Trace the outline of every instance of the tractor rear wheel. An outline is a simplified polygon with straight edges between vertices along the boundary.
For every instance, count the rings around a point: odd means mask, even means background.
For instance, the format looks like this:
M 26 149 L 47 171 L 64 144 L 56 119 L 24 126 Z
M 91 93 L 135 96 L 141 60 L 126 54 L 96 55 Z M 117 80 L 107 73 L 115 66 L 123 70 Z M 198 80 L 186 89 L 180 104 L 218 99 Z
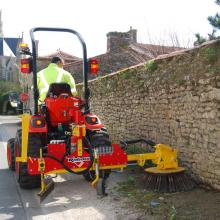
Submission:
M 95 147 L 100 148 L 98 147 L 109 146 L 109 147 L 111 146 L 111 142 L 109 136 L 106 131 L 107 130 L 100 130 L 98 131 L 88 131 L 87 133 L 87 137 L 90 143 L 90 144 L 93 148 Z M 82 175 L 84 176 L 84 177 L 87 181 L 91 182 L 95 179 L 96 175 L 95 172 L 96 171 L 90 170 Z M 104 171 L 100 172 L 100 177 L 104 179 L 107 179 L 109 177 L 111 170 L 102 170 Z
M 7 145 L 7 158 L 9 169 L 13 171 L 15 170 L 15 138 L 12 138 L 8 140 Z
M 28 172 L 28 166 L 27 162 L 16 162 L 16 168 L 17 180 L 21 188 L 30 189 L 36 188 L 40 187 L 41 181 L 40 175 L 30 175 Z M 39 157 L 39 152 L 41 144 L 41 136 L 38 134 L 29 134 L 28 143 L 28 157 Z M 15 141 L 16 156 L 21 156 L 21 130 L 18 130 Z

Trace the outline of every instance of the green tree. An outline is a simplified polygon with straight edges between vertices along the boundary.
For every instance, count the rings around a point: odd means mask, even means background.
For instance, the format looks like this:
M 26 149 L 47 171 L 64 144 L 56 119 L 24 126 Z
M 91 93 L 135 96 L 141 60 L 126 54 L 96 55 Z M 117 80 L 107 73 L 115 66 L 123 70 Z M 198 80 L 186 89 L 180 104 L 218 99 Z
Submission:
M 213 27 L 213 30 L 211 34 L 208 34 L 208 38 L 206 38 L 202 36 L 198 33 L 195 34 L 196 40 L 194 43 L 195 47 L 197 45 L 199 45 L 209 40 L 213 40 L 219 38 L 219 36 L 216 36 L 216 33 L 219 29 L 220 31 L 220 14 L 218 13 L 217 12 L 215 16 L 210 16 L 207 18 L 209 22 Z M 220 6 L 220 0 L 216 0 L 215 3 Z
M 7 92 L 12 91 L 20 93 L 22 90 L 19 84 L 17 83 L 5 81 L 0 80 L 0 89 L 1 87 L 0 92 L 0 96 Z
M 209 23 L 213 26 L 214 30 L 220 30 L 220 14 L 218 13 L 217 12 L 215 16 L 209 16 L 208 19 Z M 216 0 L 215 3 L 220 6 L 220 0 Z

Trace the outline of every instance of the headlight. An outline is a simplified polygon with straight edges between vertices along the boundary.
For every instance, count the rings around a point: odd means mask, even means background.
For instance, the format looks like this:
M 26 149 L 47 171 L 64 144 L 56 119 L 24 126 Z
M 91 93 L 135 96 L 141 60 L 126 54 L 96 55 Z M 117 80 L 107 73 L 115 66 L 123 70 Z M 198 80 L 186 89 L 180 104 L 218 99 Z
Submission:
M 18 105 L 18 103 L 16 102 L 10 102 L 12 107 L 17 107 Z
M 95 125 L 93 124 L 98 124 L 99 122 L 98 118 L 94 116 L 89 116 L 85 118 L 88 124 Z
M 41 128 L 45 127 L 46 123 L 44 118 L 32 118 L 31 121 L 31 125 L 36 128 Z

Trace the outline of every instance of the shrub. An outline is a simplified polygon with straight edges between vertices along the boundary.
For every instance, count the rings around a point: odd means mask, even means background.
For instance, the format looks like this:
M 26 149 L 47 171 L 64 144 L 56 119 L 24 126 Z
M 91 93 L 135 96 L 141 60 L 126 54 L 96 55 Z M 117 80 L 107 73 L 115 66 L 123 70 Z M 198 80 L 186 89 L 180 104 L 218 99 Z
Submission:
M 5 93 L 10 91 L 14 91 L 19 93 L 19 92 L 23 91 L 22 90 L 19 84 L 17 83 L 5 81 L 0 81 L 0 89 L 1 87 L 0 92 L 0 96 L 1 96 Z
M 145 65 L 145 69 L 148 71 L 153 72 L 157 69 L 158 65 L 157 64 L 154 60 L 152 60 L 148 61 Z
M 203 48 L 202 51 L 203 56 L 204 56 L 207 61 L 212 63 L 216 61 L 217 60 L 218 52 L 216 48 Z

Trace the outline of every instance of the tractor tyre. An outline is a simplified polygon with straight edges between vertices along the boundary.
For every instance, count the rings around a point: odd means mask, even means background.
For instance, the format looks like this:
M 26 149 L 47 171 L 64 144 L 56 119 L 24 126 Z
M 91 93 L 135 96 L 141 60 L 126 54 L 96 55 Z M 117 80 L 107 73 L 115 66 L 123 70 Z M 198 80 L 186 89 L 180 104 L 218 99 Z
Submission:
M 28 166 L 27 162 L 16 162 L 16 168 L 17 180 L 21 188 L 27 189 L 31 189 L 40 187 L 41 181 L 41 176 L 39 175 L 30 175 L 28 172 Z M 28 157 L 39 157 L 40 152 L 41 140 L 41 136 L 38 134 L 29 134 L 28 143 Z M 21 156 L 21 130 L 18 130 L 15 142 L 16 154 L 16 156 Z
M 7 145 L 7 158 L 9 169 L 13 171 L 15 170 L 15 138 L 12 138 L 8 140 Z
M 106 131 L 107 130 L 100 130 L 98 131 L 88 131 L 87 133 L 87 137 L 89 141 L 91 146 L 93 147 L 110 146 L 111 146 L 111 142 L 109 136 Z M 83 174 L 84 178 L 89 182 L 91 182 L 95 179 L 96 175 L 94 170 L 89 170 L 89 171 Z M 100 177 L 104 179 L 107 179 L 109 177 L 111 170 L 102 170 L 104 171 L 100 172 Z

